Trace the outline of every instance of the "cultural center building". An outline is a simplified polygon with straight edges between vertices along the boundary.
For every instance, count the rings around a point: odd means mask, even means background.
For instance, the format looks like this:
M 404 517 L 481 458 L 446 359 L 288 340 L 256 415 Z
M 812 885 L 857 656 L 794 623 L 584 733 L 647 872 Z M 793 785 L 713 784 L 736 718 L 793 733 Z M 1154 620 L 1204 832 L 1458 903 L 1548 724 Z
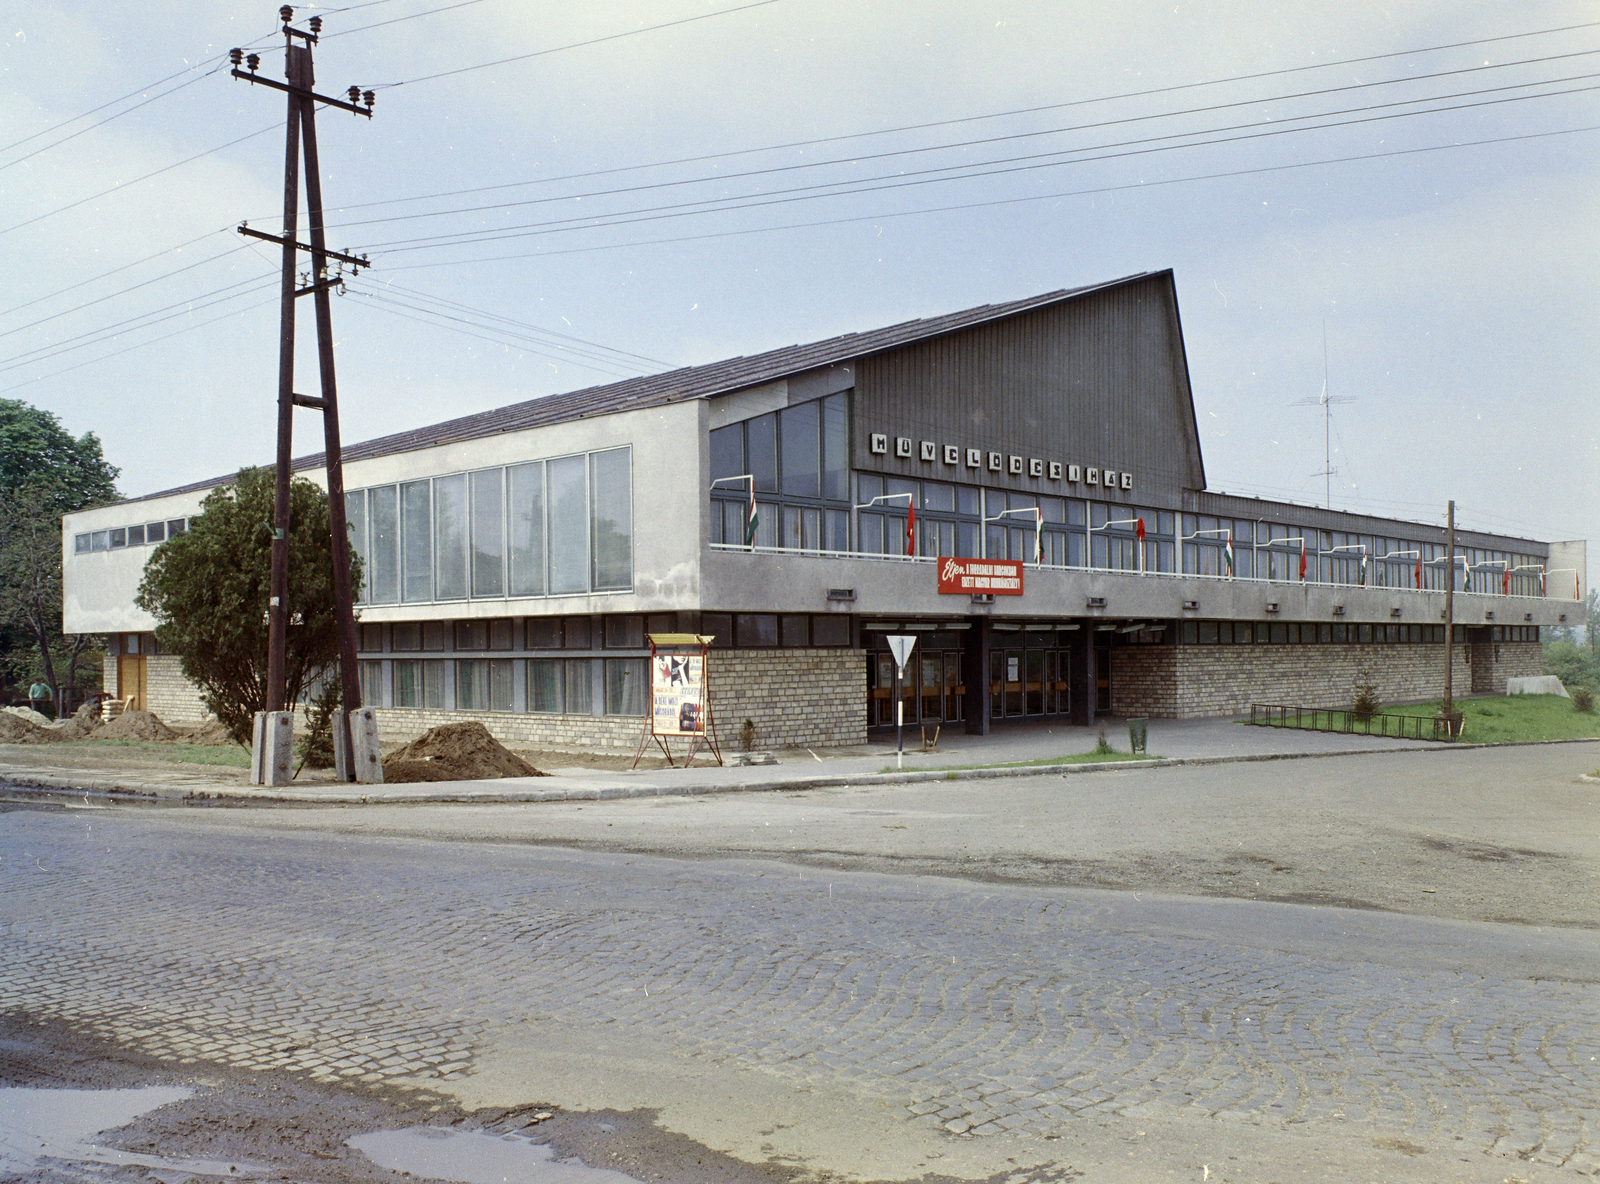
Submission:
M 891 633 L 918 637 L 902 686 L 906 721 L 981 732 L 1019 720 L 1089 722 L 1098 715 L 1201 716 L 1243 712 L 1253 702 L 1344 705 L 1359 671 L 1369 671 L 1389 701 L 1437 695 L 1443 660 L 1445 586 L 1457 589 L 1452 653 L 1458 692 L 1503 690 L 1506 677 L 1540 672 L 1539 629 L 1577 619 L 1585 546 L 1458 531 L 1455 570 L 1446 566 L 1443 530 L 1429 525 L 1227 495 L 1207 490 L 1172 272 L 1166 270 L 538 399 L 347 447 L 348 521 L 365 569 L 360 611 L 362 685 L 386 738 L 413 735 L 437 723 L 476 717 L 505 741 L 561 747 L 632 747 L 645 724 L 647 633 L 694 632 L 716 637 L 708 676 L 716 726 L 725 744 L 744 732 L 762 746 L 855 744 L 894 720 Z M 200 718 L 203 707 L 132 601 L 146 558 L 193 515 L 219 479 L 65 517 L 65 629 L 112 636 L 106 688 L 176 720 Z M 321 455 L 295 462 L 320 482 Z

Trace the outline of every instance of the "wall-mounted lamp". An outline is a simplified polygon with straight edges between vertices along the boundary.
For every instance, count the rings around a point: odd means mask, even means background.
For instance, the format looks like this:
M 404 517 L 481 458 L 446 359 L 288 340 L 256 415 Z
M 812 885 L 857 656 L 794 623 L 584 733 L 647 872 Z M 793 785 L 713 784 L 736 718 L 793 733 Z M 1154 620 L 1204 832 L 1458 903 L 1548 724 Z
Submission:
M 1332 610 L 1332 615 L 1337 616 L 1341 616 L 1345 615 L 1345 606 L 1341 605 L 1336 605 Z
M 1277 613 L 1279 610 L 1279 602 L 1268 602 L 1265 606 L 1265 611 L 1268 613 Z
M 829 588 L 827 592 L 827 601 L 852 602 L 856 600 L 856 591 L 852 588 Z
M 1485 620 L 1493 620 L 1495 613 L 1491 610 L 1485 611 Z
M 1185 600 L 1182 605 L 1183 610 L 1192 611 L 1198 610 L 1199 606 L 1198 600 Z

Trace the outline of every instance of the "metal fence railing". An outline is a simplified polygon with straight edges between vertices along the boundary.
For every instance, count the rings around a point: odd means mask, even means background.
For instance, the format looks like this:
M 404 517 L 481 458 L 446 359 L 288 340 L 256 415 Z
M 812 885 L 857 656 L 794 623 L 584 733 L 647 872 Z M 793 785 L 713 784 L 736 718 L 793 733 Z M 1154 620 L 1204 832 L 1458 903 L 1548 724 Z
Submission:
M 1348 709 L 1315 708 L 1291 705 L 1251 703 L 1249 723 L 1257 725 L 1445 742 L 1460 739 L 1461 723 L 1457 719 L 1453 735 L 1447 720 L 1438 717 L 1356 712 Z

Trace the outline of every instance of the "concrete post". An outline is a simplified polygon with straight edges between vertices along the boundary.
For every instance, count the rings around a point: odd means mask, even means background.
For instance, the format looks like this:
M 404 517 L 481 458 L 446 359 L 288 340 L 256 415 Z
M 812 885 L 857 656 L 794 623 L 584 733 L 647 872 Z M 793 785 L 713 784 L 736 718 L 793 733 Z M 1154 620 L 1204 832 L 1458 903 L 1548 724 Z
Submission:
M 372 707 L 359 707 L 348 712 L 349 733 L 353 753 L 345 750 L 343 729 L 334 728 L 336 773 L 340 781 L 367 784 L 383 784 L 382 762 L 375 711 Z
M 293 738 L 293 712 L 281 711 L 277 712 L 259 712 L 254 715 L 250 784 L 269 786 L 289 785 L 292 776 Z
M 985 616 L 969 617 L 972 627 L 965 631 L 965 642 L 962 657 L 962 676 L 966 691 L 963 709 L 966 734 L 987 735 L 991 732 L 990 674 L 990 656 L 992 640 L 991 620 Z

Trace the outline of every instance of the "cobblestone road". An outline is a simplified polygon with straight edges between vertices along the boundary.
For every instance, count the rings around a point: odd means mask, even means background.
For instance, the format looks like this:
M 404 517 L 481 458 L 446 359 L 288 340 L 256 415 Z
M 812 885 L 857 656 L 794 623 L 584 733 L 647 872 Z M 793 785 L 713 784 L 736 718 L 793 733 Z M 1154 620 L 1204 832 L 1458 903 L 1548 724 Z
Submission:
M 441 1085 L 470 1074 L 488 1031 L 529 1016 L 669 1038 L 691 1056 L 761 1067 L 792 1082 L 819 1081 L 904 1105 L 906 1121 L 980 1135 L 1015 1129 L 1048 1135 L 1080 1116 L 1181 1114 L 1278 1122 L 1363 1121 L 1421 1143 L 1438 1140 L 1592 1172 L 1600 1168 L 1600 985 L 1484 976 L 1294 955 L 1213 940 L 1137 935 L 1111 923 L 1097 894 L 805 871 L 778 864 L 691 862 L 437 842 L 197 833 L 169 820 L 110 812 L 67 815 L 7 812 L 0 836 L 0 997 L 7 1007 L 70 1021 L 162 1058 L 301 1071 L 317 1079 Z

